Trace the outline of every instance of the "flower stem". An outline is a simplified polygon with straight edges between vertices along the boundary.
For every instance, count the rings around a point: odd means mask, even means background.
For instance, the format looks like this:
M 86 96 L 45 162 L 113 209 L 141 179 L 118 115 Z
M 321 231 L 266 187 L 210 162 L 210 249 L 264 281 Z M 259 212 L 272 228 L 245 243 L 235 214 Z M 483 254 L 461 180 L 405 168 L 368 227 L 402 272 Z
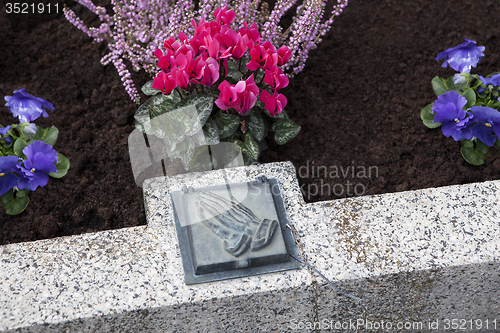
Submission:
M 181 93 L 179 89 L 179 87 L 174 88 L 176 89 L 180 97 L 181 101 L 183 100 L 182 94 Z

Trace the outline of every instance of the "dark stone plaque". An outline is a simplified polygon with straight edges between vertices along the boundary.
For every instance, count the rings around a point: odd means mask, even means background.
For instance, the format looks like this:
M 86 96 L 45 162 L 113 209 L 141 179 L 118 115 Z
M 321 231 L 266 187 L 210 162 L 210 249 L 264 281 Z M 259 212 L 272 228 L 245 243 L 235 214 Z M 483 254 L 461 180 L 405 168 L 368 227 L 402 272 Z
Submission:
M 198 188 L 185 188 L 171 193 L 177 232 L 184 270 L 186 284 L 192 284 L 299 268 L 299 263 L 289 255 L 297 255 L 294 240 L 290 230 L 285 226 L 288 221 L 279 185 L 277 180 L 260 177 L 255 181 Z

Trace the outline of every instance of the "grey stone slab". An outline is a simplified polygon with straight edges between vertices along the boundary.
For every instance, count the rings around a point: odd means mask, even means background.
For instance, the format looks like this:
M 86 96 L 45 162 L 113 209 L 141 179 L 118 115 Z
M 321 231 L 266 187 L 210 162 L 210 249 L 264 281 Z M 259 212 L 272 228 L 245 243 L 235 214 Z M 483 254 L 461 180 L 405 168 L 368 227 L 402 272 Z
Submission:
M 342 323 L 362 319 L 378 323 L 382 320 L 436 322 L 440 325 L 434 332 L 446 331 L 445 321 L 453 319 L 482 319 L 483 326 L 488 319 L 490 332 L 494 320 L 499 321 L 499 297 L 500 219 L 499 215 L 500 181 L 487 182 L 304 204 L 292 163 L 270 164 L 150 179 L 144 182 L 144 197 L 148 225 L 144 226 L 33 242 L 0 246 L 0 331 L 37 332 L 196 332 L 241 331 L 257 332 L 294 331 L 301 325 L 317 325 L 324 320 Z M 364 306 L 336 292 L 315 273 L 307 268 L 194 285 L 185 285 L 170 195 L 186 186 L 199 187 L 250 181 L 262 175 L 279 180 L 288 217 L 297 231 L 296 241 L 300 256 L 318 269 L 344 291 L 366 299 Z

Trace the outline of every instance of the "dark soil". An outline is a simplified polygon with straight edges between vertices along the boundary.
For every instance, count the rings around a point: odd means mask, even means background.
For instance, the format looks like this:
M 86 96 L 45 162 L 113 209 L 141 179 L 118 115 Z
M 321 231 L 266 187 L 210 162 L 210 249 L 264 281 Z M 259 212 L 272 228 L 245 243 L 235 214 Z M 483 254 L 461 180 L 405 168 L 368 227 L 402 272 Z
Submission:
M 435 76 L 447 77 L 455 74 L 451 68 L 443 69 L 434 59 L 438 53 L 469 38 L 486 47 L 485 56 L 473 72 L 484 75 L 500 70 L 500 3 L 489 0 L 436 1 L 426 0 L 351 0 L 344 13 L 339 17 L 317 50 L 312 51 L 304 71 L 294 78 L 284 92 L 289 102 L 287 109 L 292 119 L 303 127 L 301 133 L 285 146 L 272 145 L 261 157 L 261 162 L 292 161 L 299 172 L 298 177 L 307 201 L 317 201 L 366 194 L 375 194 L 500 179 L 500 153 L 494 149 L 483 166 L 469 166 L 460 155 L 460 144 L 443 136 L 439 129 L 431 130 L 425 128 L 420 119 L 420 110 L 435 99 L 430 81 Z M 142 190 L 135 184 L 129 160 L 127 139 L 134 126 L 133 116 L 137 107 L 129 98 L 114 67 L 110 65 L 103 67 L 98 60 L 106 53 L 106 44 L 97 44 L 65 19 L 59 2 L 59 14 L 6 14 L 4 6 L 0 15 L 0 96 L 12 95 L 13 91 L 24 87 L 28 93 L 45 99 L 54 104 L 56 110 L 35 123 L 44 127 L 57 126 L 61 132 L 55 148 L 69 158 L 72 167 L 63 179 L 51 179 L 48 185 L 30 194 L 30 204 L 22 214 L 13 217 L 0 212 L 0 244 L 34 240 L 145 224 Z M 14 122 L 7 108 L 1 106 L 0 121 L 4 126 Z M 99 21 L 84 9 L 79 14 L 85 22 L 97 25 Z M 148 80 L 147 74 L 140 73 L 132 76 L 139 86 Z M 323 166 L 319 175 L 316 166 Z

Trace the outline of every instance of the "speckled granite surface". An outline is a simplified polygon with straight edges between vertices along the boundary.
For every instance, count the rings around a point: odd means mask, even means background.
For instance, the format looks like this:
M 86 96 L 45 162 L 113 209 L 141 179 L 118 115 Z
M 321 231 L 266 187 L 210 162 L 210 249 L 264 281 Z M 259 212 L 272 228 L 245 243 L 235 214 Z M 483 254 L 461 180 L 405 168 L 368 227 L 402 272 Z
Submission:
M 437 319 L 442 330 L 446 318 L 470 319 L 474 316 L 497 321 L 500 330 L 500 204 L 500 181 L 305 204 L 291 162 L 262 165 L 147 180 L 143 186 L 148 222 L 147 226 L 33 242 L 0 246 L 0 331 L 39 332 L 139 332 L 295 331 L 315 322 L 329 323 L 362 320 L 397 320 L 430 322 Z M 262 174 L 279 179 L 289 217 L 299 234 L 298 244 L 301 255 L 345 291 L 366 299 L 364 307 L 339 294 L 308 268 L 190 286 L 185 285 L 168 192 L 181 189 L 184 185 L 196 187 L 252 180 Z

